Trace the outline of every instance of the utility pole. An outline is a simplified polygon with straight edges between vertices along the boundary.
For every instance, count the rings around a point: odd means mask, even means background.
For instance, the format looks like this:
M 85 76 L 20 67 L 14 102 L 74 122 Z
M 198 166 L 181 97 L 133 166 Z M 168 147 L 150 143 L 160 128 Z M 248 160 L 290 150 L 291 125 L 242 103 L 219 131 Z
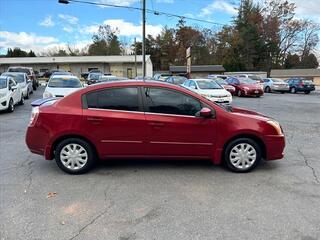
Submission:
M 146 0 L 142 0 L 142 59 L 143 57 L 142 62 L 143 79 L 145 80 L 146 74 L 146 67 L 145 50 L 146 41 L 145 38 L 145 33 L 146 15 Z
M 136 38 L 134 38 L 134 45 L 135 59 L 135 77 L 137 77 L 137 51 Z

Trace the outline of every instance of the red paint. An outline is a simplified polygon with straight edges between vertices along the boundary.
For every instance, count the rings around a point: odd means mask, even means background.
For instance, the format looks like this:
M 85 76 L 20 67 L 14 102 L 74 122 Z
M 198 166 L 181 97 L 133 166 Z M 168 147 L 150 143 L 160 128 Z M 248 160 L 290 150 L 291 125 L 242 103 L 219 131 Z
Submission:
M 68 136 L 76 136 L 84 138 L 95 147 L 101 159 L 116 158 L 137 158 L 150 157 L 184 159 L 210 159 L 217 164 L 221 162 L 225 144 L 236 137 L 246 135 L 260 140 L 265 147 L 265 156 L 266 160 L 282 159 L 285 145 L 284 135 L 278 135 L 277 131 L 267 122 L 269 118 L 255 112 L 234 108 L 234 112 L 228 112 L 200 95 L 178 86 L 159 82 L 122 81 L 93 85 L 83 89 L 69 95 L 51 105 L 41 105 L 38 116 L 28 128 L 26 136 L 26 142 L 31 152 L 42 155 L 47 159 L 53 159 L 54 143 L 61 138 Z M 114 110 L 82 109 L 82 95 L 90 91 L 113 87 L 129 86 L 146 87 L 150 86 L 168 88 L 193 96 L 211 108 L 216 118 L 209 118 L 207 109 L 202 113 L 206 116 L 184 116 L 138 112 L 133 112 Z

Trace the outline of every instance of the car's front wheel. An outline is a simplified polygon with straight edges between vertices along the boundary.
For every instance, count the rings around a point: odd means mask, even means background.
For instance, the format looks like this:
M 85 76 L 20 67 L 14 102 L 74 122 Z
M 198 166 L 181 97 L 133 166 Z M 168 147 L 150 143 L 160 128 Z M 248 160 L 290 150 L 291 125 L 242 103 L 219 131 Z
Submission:
M 293 86 L 290 90 L 291 93 L 295 94 L 296 92 L 296 88 L 294 87 Z
M 14 104 L 13 99 L 10 99 L 9 102 L 7 111 L 10 113 L 14 111 Z
M 234 172 L 240 172 L 238 173 L 248 172 L 252 170 L 257 166 L 261 159 L 261 149 L 259 145 L 253 140 L 249 138 L 238 138 L 229 143 L 226 148 L 224 154 L 224 158 L 226 167 L 230 170 Z
M 271 91 L 271 89 L 268 85 L 265 89 L 265 92 L 270 93 Z
M 69 138 L 61 141 L 57 146 L 55 152 L 55 159 L 57 164 L 60 169 L 67 173 L 72 174 L 80 174 L 88 172 L 94 165 L 96 159 L 96 155 L 93 149 L 89 143 L 81 139 L 77 138 Z
M 21 100 L 19 101 L 19 105 L 24 105 L 24 102 L 25 104 L 23 93 L 21 96 Z

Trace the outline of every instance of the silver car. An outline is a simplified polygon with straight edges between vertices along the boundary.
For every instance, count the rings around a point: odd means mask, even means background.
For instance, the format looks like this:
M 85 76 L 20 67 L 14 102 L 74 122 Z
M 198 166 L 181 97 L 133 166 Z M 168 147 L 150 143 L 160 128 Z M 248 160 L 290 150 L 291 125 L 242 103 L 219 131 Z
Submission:
M 264 80 L 263 78 L 263 83 L 264 91 L 268 93 L 273 92 L 280 92 L 282 93 L 289 92 L 289 84 L 285 82 L 281 79 L 273 78 L 265 78 Z

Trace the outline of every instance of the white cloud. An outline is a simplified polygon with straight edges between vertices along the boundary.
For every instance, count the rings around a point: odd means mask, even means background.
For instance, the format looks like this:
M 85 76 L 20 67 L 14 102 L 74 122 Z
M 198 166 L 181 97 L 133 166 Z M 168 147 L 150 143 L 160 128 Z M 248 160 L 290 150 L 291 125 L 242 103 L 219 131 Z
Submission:
M 69 33 L 73 32 L 73 28 L 70 26 L 65 26 L 61 29 L 64 31 Z
M 5 31 L 0 31 L 0 48 L 5 48 L 3 49 L 18 47 L 25 50 L 29 50 L 31 49 L 36 52 L 38 52 L 43 49 L 45 48 L 54 46 L 59 44 L 59 40 L 57 38 L 49 36 L 39 36 L 33 33 L 19 32 L 18 33 Z
M 109 25 L 114 30 L 118 29 L 118 35 L 120 36 L 124 36 L 128 37 L 133 36 L 141 36 L 142 34 L 142 24 L 136 25 L 133 23 L 124 21 L 123 19 L 108 19 L 103 22 L 103 24 Z M 158 35 L 161 31 L 162 29 L 162 25 L 155 25 L 147 24 L 146 27 L 146 35 L 150 34 L 150 35 L 154 36 Z M 96 25 L 87 26 L 82 29 L 82 32 L 89 34 L 93 34 L 97 32 L 99 27 L 99 25 L 95 24 Z
M 79 19 L 77 17 L 69 15 L 63 14 L 59 14 L 58 17 L 66 21 L 70 24 L 74 25 L 75 23 L 76 25 Z
M 53 20 L 52 21 L 52 16 L 48 15 L 50 16 L 46 16 L 39 24 L 40 26 L 49 27 L 53 27 L 55 24 Z
M 223 0 L 216 0 L 214 1 L 205 7 L 201 9 L 200 16 L 208 16 L 212 14 L 213 12 L 218 11 L 227 13 L 231 15 L 233 15 L 237 13 L 236 5 L 233 4 Z

